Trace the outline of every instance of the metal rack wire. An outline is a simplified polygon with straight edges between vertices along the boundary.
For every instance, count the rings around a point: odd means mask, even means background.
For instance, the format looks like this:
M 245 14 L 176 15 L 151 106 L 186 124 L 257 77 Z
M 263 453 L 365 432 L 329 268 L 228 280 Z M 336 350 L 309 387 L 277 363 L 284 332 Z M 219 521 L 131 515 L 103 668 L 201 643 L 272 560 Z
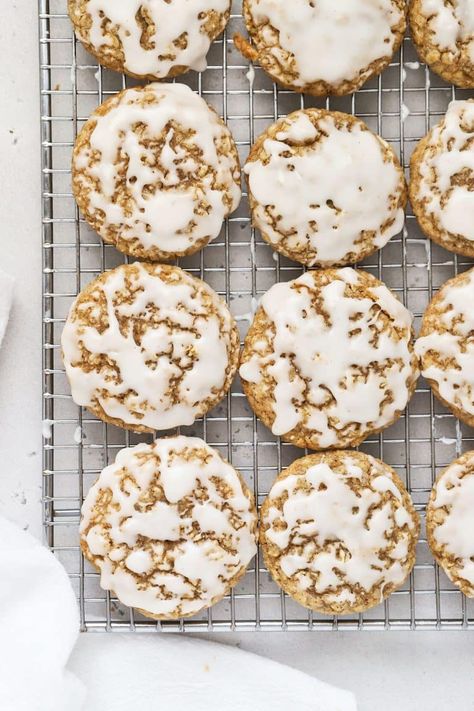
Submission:
M 474 604 L 459 593 L 433 563 L 423 529 L 415 568 L 406 586 L 381 605 L 365 614 L 337 619 L 312 614 L 288 598 L 272 583 L 260 557 L 229 597 L 204 614 L 183 622 L 157 623 L 140 616 L 100 589 L 96 572 L 82 558 L 78 544 L 78 521 L 84 492 L 121 447 L 137 442 L 141 438 L 98 421 L 72 403 L 60 358 L 59 338 L 67 311 L 78 291 L 101 271 L 119 264 L 124 258 L 114 248 L 103 244 L 81 219 L 70 190 L 70 155 L 76 133 L 93 109 L 109 95 L 134 82 L 99 67 L 74 39 L 65 0 L 39 0 L 43 222 L 43 315 L 44 430 L 43 489 L 44 523 L 48 544 L 68 571 L 79 599 L 82 629 L 193 631 L 226 630 L 268 630 L 466 628 L 474 626 Z M 453 98 L 466 98 L 470 93 L 449 87 L 419 62 L 409 37 L 388 69 L 353 96 L 317 100 L 278 89 L 258 67 L 252 72 L 233 46 L 232 35 L 243 28 L 239 1 L 234 1 L 228 31 L 211 48 L 208 71 L 201 75 L 191 74 L 180 79 L 204 96 L 223 116 L 234 134 L 242 160 L 256 136 L 276 118 L 302 106 L 323 106 L 356 114 L 393 145 L 406 169 L 415 144 L 442 115 Z M 361 449 L 389 462 L 406 482 L 424 522 L 424 509 L 435 474 L 461 453 L 473 447 L 473 434 L 435 401 L 422 380 L 403 418 L 384 433 L 367 441 Z M 244 335 L 258 299 L 275 281 L 292 279 L 302 271 L 290 261 L 276 256 L 250 227 L 246 198 L 238 210 L 227 222 L 220 237 L 199 254 L 181 261 L 181 266 L 204 279 L 227 299 Z M 261 504 L 279 470 L 303 453 L 280 442 L 253 416 L 237 380 L 226 401 L 186 432 L 203 436 L 241 470 Z M 404 232 L 362 265 L 394 290 L 419 320 L 432 294 L 446 279 L 472 265 L 425 240 L 410 212 Z

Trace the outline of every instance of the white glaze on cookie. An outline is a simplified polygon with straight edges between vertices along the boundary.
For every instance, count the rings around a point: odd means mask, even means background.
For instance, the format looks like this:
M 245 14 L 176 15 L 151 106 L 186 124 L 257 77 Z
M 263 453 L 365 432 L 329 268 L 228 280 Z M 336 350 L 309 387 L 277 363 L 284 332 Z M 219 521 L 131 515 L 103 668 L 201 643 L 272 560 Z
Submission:
M 469 240 L 474 240 L 474 193 L 470 187 L 474 174 L 474 101 L 452 101 L 449 107 L 444 120 L 433 129 L 423 158 L 418 167 L 421 178 L 420 185 L 416 197 L 423 202 L 423 211 L 433 218 L 440 228 L 454 237 L 459 237 Z
M 101 215 L 101 233 L 106 239 L 108 233 L 130 242 L 138 241 L 143 250 L 159 249 L 166 254 L 182 253 L 204 239 L 214 240 L 219 234 L 225 217 L 239 205 L 241 195 L 239 166 L 234 156 L 218 150 L 217 146 L 228 131 L 204 100 L 185 85 L 153 83 L 142 89 L 129 89 L 121 94 L 112 108 L 104 115 L 92 115 L 95 126 L 90 137 L 90 143 L 74 154 L 74 170 L 81 190 L 88 191 L 88 213 Z
M 113 591 L 124 604 L 158 616 L 190 615 L 199 611 L 227 593 L 230 581 L 244 569 L 256 553 L 256 511 L 235 470 L 201 439 L 180 436 L 121 450 L 118 454 L 115 463 L 105 468 L 88 494 L 82 507 L 81 536 L 94 563 L 100 568 L 102 589 Z
M 131 267 L 122 266 L 106 273 L 106 277 L 93 292 L 105 305 L 108 327 L 102 330 L 89 322 L 99 315 L 99 306 L 92 298 L 73 304 L 64 328 L 61 341 L 66 372 L 74 401 L 79 405 L 93 407 L 98 403 L 108 417 L 118 419 L 131 426 L 138 425 L 159 430 L 192 424 L 199 414 L 203 402 L 224 387 L 226 382 L 233 320 L 225 303 L 205 284 L 177 269 L 172 283 L 160 278 L 160 265 L 156 265 L 152 274 L 138 263 Z M 90 358 L 107 359 L 94 369 L 84 368 L 82 362 L 84 350 Z M 140 321 L 146 323 L 143 332 Z
M 435 484 L 433 496 L 429 504 L 430 511 L 436 516 L 436 510 L 441 509 L 440 521 L 433 526 L 432 534 L 437 545 L 442 547 L 443 556 L 447 554 L 456 560 L 454 572 L 444 566 L 448 575 L 453 579 L 452 572 L 474 587 L 474 452 L 461 457 L 462 462 L 456 461 L 444 471 Z
M 443 0 L 421 0 L 421 11 L 428 21 L 428 28 L 433 33 L 432 42 L 443 51 L 449 50 L 453 55 L 458 55 L 460 51 L 460 46 L 467 50 L 470 59 L 474 64 L 474 3 L 470 0 L 451 0 L 447 3 Z
M 392 29 L 403 20 L 403 13 L 389 0 L 319 0 L 313 3 L 305 0 L 251 0 L 250 13 L 255 24 L 269 23 L 278 33 L 278 44 L 275 44 L 271 27 L 265 28 L 271 50 L 277 61 L 281 52 L 278 46 L 295 57 L 297 77 L 293 85 L 302 87 L 318 80 L 332 85 L 356 79 L 373 61 L 392 55 L 395 39 Z
M 250 160 L 244 168 L 249 178 L 249 188 L 257 204 L 252 214 L 254 223 L 277 247 L 283 238 L 286 252 L 308 249 L 315 254 L 306 264 L 329 266 L 343 262 L 352 254 L 357 255 L 361 242 L 369 238 L 374 249 L 384 246 L 390 238 L 402 230 L 404 222 L 404 211 L 399 205 L 400 195 L 404 188 L 399 168 L 386 155 L 386 144 L 361 123 L 337 125 L 335 117 L 329 115 L 319 118 L 316 127 L 303 110 L 286 118 L 287 125 L 276 135 L 276 139 L 267 138 L 262 145 L 266 155 L 264 160 Z
M 269 507 L 263 521 L 266 539 L 282 551 L 279 564 L 284 574 L 296 583 L 301 592 L 309 591 L 325 596 L 325 603 L 354 603 L 356 599 L 355 589 L 361 587 L 368 592 L 378 587 L 382 598 L 386 585 L 399 586 L 406 577 L 409 548 L 416 526 L 415 520 L 403 503 L 402 496 L 388 470 L 371 457 L 370 481 L 365 477 L 357 462 L 348 457 L 344 463 L 346 468 L 342 474 L 323 462 L 312 466 L 302 475 L 287 475 L 274 484 L 269 495 Z M 356 480 L 356 485 L 351 489 L 350 480 Z M 395 541 L 393 535 L 397 528 Z
M 255 383 L 260 383 L 264 372 L 275 381 L 273 406 L 275 418 L 272 428 L 274 435 L 284 435 L 300 424 L 317 433 L 319 449 L 339 445 L 338 434 L 351 424 L 359 423 L 370 432 L 384 427 L 405 407 L 410 394 L 408 383 L 414 375 L 410 348 L 412 315 L 383 284 L 370 287 L 371 298 L 354 298 L 345 294 L 346 286 L 358 284 L 358 273 L 350 268 L 337 270 L 338 278 L 321 288 L 316 286 L 312 273 L 308 272 L 294 281 L 275 285 L 264 295 L 261 304 L 275 331 L 269 353 L 265 343 L 253 343 L 251 358 L 240 366 L 242 379 Z M 390 320 L 390 328 L 386 328 L 385 319 Z M 393 328 L 403 331 L 398 336 Z
M 229 8 L 229 0 L 88 0 L 86 10 L 92 21 L 88 34 L 83 36 L 94 48 L 114 47 L 114 39 L 110 34 L 104 33 L 104 19 L 108 18 L 107 28 L 115 31 L 119 38 L 124 56 L 124 66 L 127 71 L 137 76 L 153 75 L 157 78 L 166 78 L 175 67 L 188 67 L 197 71 L 204 71 L 207 65 L 206 58 L 211 42 L 205 28 L 210 12 L 225 14 Z M 148 38 L 145 44 L 141 41 L 143 36 L 143 28 L 137 19 L 138 12 L 147 18 L 147 25 L 154 24 L 156 29 Z M 178 42 L 184 38 L 186 42 Z
M 441 397 L 449 404 L 462 410 L 470 415 L 474 415 L 474 344 L 471 336 L 474 331 L 474 271 L 470 270 L 466 276 L 466 282 L 448 284 L 442 288 L 442 299 L 438 306 L 443 312 L 440 316 L 440 328 L 418 339 L 415 345 L 415 349 L 421 360 L 423 377 L 436 382 Z M 425 357 L 430 354 L 435 356 L 435 362 L 425 361 Z

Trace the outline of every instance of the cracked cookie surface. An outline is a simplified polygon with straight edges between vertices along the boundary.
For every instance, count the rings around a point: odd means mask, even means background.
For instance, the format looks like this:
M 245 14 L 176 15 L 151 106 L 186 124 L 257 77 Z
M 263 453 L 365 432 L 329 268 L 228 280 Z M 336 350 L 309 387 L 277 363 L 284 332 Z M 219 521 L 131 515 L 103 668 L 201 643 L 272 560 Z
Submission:
M 204 71 L 206 67 L 206 56 L 212 42 L 224 29 L 230 16 L 230 0 L 68 0 L 68 11 L 77 36 L 89 52 L 95 56 L 100 63 L 112 70 L 123 72 L 140 79 L 162 79 L 175 77 L 189 70 Z
M 464 454 L 443 471 L 435 482 L 427 508 L 426 521 L 428 543 L 437 562 L 444 570 L 452 582 L 460 588 L 463 593 L 469 597 L 474 597 L 474 452 L 470 451 Z
M 357 90 L 372 77 L 380 73 L 389 63 L 402 42 L 406 26 L 406 0 L 328 0 L 243 0 L 243 13 L 251 44 L 239 34 L 233 39 L 240 52 L 252 62 L 258 62 L 271 77 L 285 88 L 318 96 L 351 94 Z
M 400 416 L 415 388 L 418 372 L 418 361 L 413 350 L 412 316 L 384 284 L 366 272 L 343 268 L 310 271 L 292 282 L 276 284 L 263 297 L 245 341 L 241 359 L 240 372 L 244 390 L 255 413 L 273 433 L 298 446 L 317 450 L 356 446 L 371 434 L 386 428 Z
M 225 302 L 206 284 L 174 266 L 142 263 L 121 266 L 100 275 L 81 292 L 71 307 L 61 338 L 63 361 L 74 401 L 104 421 L 139 432 L 153 432 L 191 424 L 218 403 L 229 389 L 237 368 L 239 356 L 239 336 L 237 327 Z
M 103 470 L 84 501 L 80 529 L 83 554 L 100 570 L 102 588 L 114 592 L 121 602 L 155 619 L 173 619 L 193 615 L 222 599 L 244 574 L 247 566 L 256 553 L 257 515 L 253 497 L 239 473 L 202 439 L 179 436 L 120 450 L 114 463 Z
M 275 581 L 295 600 L 306 607 L 324 614 L 346 614 L 362 612 L 380 603 L 405 581 L 415 562 L 415 551 L 419 530 L 419 520 L 408 492 L 400 479 L 388 465 L 368 455 L 353 450 L 309 455 L 297 460 L 279 475 L 261 509 L 260 539 L 266 565 Z
M 197 252 L 219 235 L 225 218 L 238 207 L 241 198 L 240 179 L 240 164 L 236 146 L 229 129 L 205 101 L 184 84 L 156 84 L 129 89 L 111 97 L 95 110 L 80 132 L 75 143 L 72 162 L 72 184 L 74 197 L 87 222 L 104 240 L 123 252 L 137 258 L 155 261 L 166 261 Z
M 472 305 L 474 301 L 474 269 L 455 277 L 444 284 L 428 306 L 423 318 L 420 335 L 415 345 L 415 349 L 420 359 L 422 374 L 430 384 L 436 397 L 444 404 L 460 419 L 469 425 L 474 427 L 474 347 L 472 336 L 474 329 L 474 315 Z
M 244 171 L 247 175 L 253 224 L 272 247 L 285 256 L 308 266 L 322 266 L 347 265 L 361 260 L 383 246 L 403 228 L 407 191 L 403 172 L 394 151 L 383 139 L 371 132 L 361 120 L 347 114 L 317 109 L 307 109 L 294 112 L 275 123 L 262 134 L 251 149 Z
M 474 100 L 452 101 L 444 118 L 418 144 L 411 158 L 410 200 L 415 214 L 423 232 L 435 242 L 450 251 L 474 258 L 474 224 L 472 218 L 474 207 Z
M 474 6 L 471 0 L 413 0 L 410 4 L 410 21 L 412 37 L 421 59 L 446 81 L 463 88 L 474 88 Z

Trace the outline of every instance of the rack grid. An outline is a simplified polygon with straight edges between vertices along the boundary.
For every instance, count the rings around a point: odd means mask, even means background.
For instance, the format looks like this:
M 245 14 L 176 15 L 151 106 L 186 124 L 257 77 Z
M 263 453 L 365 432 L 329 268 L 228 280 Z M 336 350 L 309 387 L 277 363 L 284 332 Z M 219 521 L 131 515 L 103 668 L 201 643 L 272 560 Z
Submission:
M 80 217 L 70 187 L 70 157 L 75 136 L 93 109 L 110 94 L 137 83 L 100 67 L 74 38 L 65 0 L 38 0 L 41 97 L 43 284 L 43 512 L 46 540 L 69 574 L 79 600 L 82 630 L 208 631 L 229 630 L 456 629 L 474 627 L 474 604 L 457 591 L 433 562 L 424 531 L 424 510 L 435 475 L 459 454 L 473 448 L 474 434 L 436 401 L 423 379 L 403 417 L 385 432 L 366 441 L 361 449 L 390 463 L 407 484 L 423 522 L 415 567 L 406 585 L 378 607 L 361 615 L 333 618 L 309 612 L 282 593 L 272 581 L 259 554 L 243 580 L 220 604 L 190 620 L 166 623 L 149 620 L 125 606 L 99 586 L 97 572 L 82 558 L 78 544 L 78 527 L 82 498 L 103 467 L 112 461 L 121 447 L 148 439 L 102 423 L 72 403 L 60 356 L 59 336 L 71 302 L 82 287 L 104 269 L 114 267 L 125 259 L 113 247 L 105 245 Z M 243 162 L 255 137 L 275 119 L 303 106 L 319 106 L 357 115 L 393 145 L 406 171 L 415 143 L 437 122 L 453 98 L 468 98 L 470 94 L 446 84 L 420 63 L 408 36 L 388 69 L 352 96 L 319 100 L 277 88 L 259 67 L 251 68 L 235 49 L 232 38 L 236 31 L 244 32 L 240 1 L 234 1 L 227 33 L 212 44 L 207 72 L 180 77 L 216 108 L 232 130 Z M 276 281 L 293 279 L 302 272 L 294 263 L 274 254 L 251 227 L 245 194 L 239 210 L 227 221 L 219 238 L 199 254 L 180 260 L 180 266 L 205 280 L 228 301 L 244 336 L 259 298 Z M 201 421 L 181 431 L 203 437 L 241 471 L 261 504 L 278 472 L 303 452 L 279 441 L 252 414 L 237 379 L 226 400 Z M 473 265 L 424 239 L 411 212 L 407 214 L 405 231 L 361 266 L 386 282 L 415 315 L 416 327 L 433 293 L 450 277 Z

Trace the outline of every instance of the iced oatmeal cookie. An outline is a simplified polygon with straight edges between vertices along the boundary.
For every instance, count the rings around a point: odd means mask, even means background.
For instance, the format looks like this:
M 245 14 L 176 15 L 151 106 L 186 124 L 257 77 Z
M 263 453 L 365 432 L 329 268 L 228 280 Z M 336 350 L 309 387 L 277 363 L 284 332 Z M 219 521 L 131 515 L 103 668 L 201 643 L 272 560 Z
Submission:
M 361 260 L 383 246 L 403 228 L 407 193 L 404 175 L 394 151 L 383 139 L 371 132 L 362 121 L 350 115 L 318 109 L 308 109 L 295 112 L 273 124 L 257 141 L 252 148 L 244 170 L 248 177 L 249 195 L 253 224 L 272 247 L 285 256 L 308 266 L 322 266 L 347 265 Z
M 474 5 L 472 0 L 413 0 L 410 4 L 410 21 L 412 36 L 422 61 L 426 63 L 439 75 L 445 80 L 460 87 L 469 88 L 474 87 Z
M 97 108 L 79 133 L 74 147 L 72 165 L 72 187 L 77 203 L 87 222 L 104 240 L 128 255 L 154 261 L 165 261 L 196 252 L 219 235 L 224 220 L 239 204 L 241 196 L 239 159 L 235 143 L 229 130 L 213 109 L 187 86 L 180 84 L 155 84 L 144 87 L 128 89 L 110 98 Z
M 266 565 L 275 581 L 295 600 L 306 607 L 324 614 L 346 614 L 362 612 L 380 603 L 404 582 L 414 565 L 416 544 L 419 532 L 419 520 L 408 492 L 397 475 L 388 465 L 368 455 L 352 450 L 310 455 L 297 460 L 278 477 L 261 509 L 260 539 Z
M 434 557 L 453 583 L 459 587 L 466 596 L 474 598 L 474 452 L 470 451 L 456 460 L 440 474 L 433 488 L 427 510 L 426 518 L 427 538 Z
M 412 316 L 385 285 L 366 272 L 345 268 L 308 272 L 294 281 L 276 284 L 264 296 L 246 338 L 241 360 L 240 373 L 244 390 L 255 413 L 273 433 L 298 446 L 318 450 L 357 446 L 371 434 L 385 429 L 399 417 L 413 393 L 418 375 L 418 362 L 413 350 Z
M 411 160 L 410 200 L 415 214 L 422 229 L 432 240 L 448 250 L 470 257 L 474 256 L 474 100 L 451 102 L 444 119 L 430 131 L 428 135 L 420 141 L 412 155 Z
M 402 41 L 406 26 L 406 0 L 290 0 L 243 0 L 243 12 L 251 44 L 238 34 L 234 39 L 236 46 L 247 59 L 258 63 L 272 78 L 284 87 L 317 96 L 349 94 L 359 89 L 364 83 L 387 67 Z
M 114 592 L 123 604 L 136 608 L 145 615 L 157 619 L 171 619 L 191 616 L 221 600 L 245 573 L 247 566 L 256 553 L 257 516 L 253 497 L 239 473 L 202 439 L 179 436 L 120 450 L 114 463 L 103 470 L 84 501 L 80 529 L 83 554 L 100 570 L 102 588 Z
M 149 80 L 171 78 L 190 70 L 204 71 L 206 67 L 206 56 L 212 41 L 224 30 L 230 15 L 230 0 L 68 0 L 69 14 L 77 36 L 89 52 L 94 55 L 101 64 L 110 69 L 128 74 L 137 78 Z
M 474 344 L 472 336 L 474 332 L 474 269 L 447 281 L 433 299 L 425 312 L 419 337 L 415 345 L 415 349 L 420 358 L 422 375 L 429 381 L 435 395 L 460 419 L 474 427 Z
M 191 424 L 220 401 L 230 387 L 238 365 L 239 353 L 239 334 L 228 307 L 208 285 L 174 266 L 142 263 L 119 266 L 104 273 L 87 285 L 72 304 L 61 338 L 63 358 L 74 401 L 104 421 L 139 432 L 150 432 Z

